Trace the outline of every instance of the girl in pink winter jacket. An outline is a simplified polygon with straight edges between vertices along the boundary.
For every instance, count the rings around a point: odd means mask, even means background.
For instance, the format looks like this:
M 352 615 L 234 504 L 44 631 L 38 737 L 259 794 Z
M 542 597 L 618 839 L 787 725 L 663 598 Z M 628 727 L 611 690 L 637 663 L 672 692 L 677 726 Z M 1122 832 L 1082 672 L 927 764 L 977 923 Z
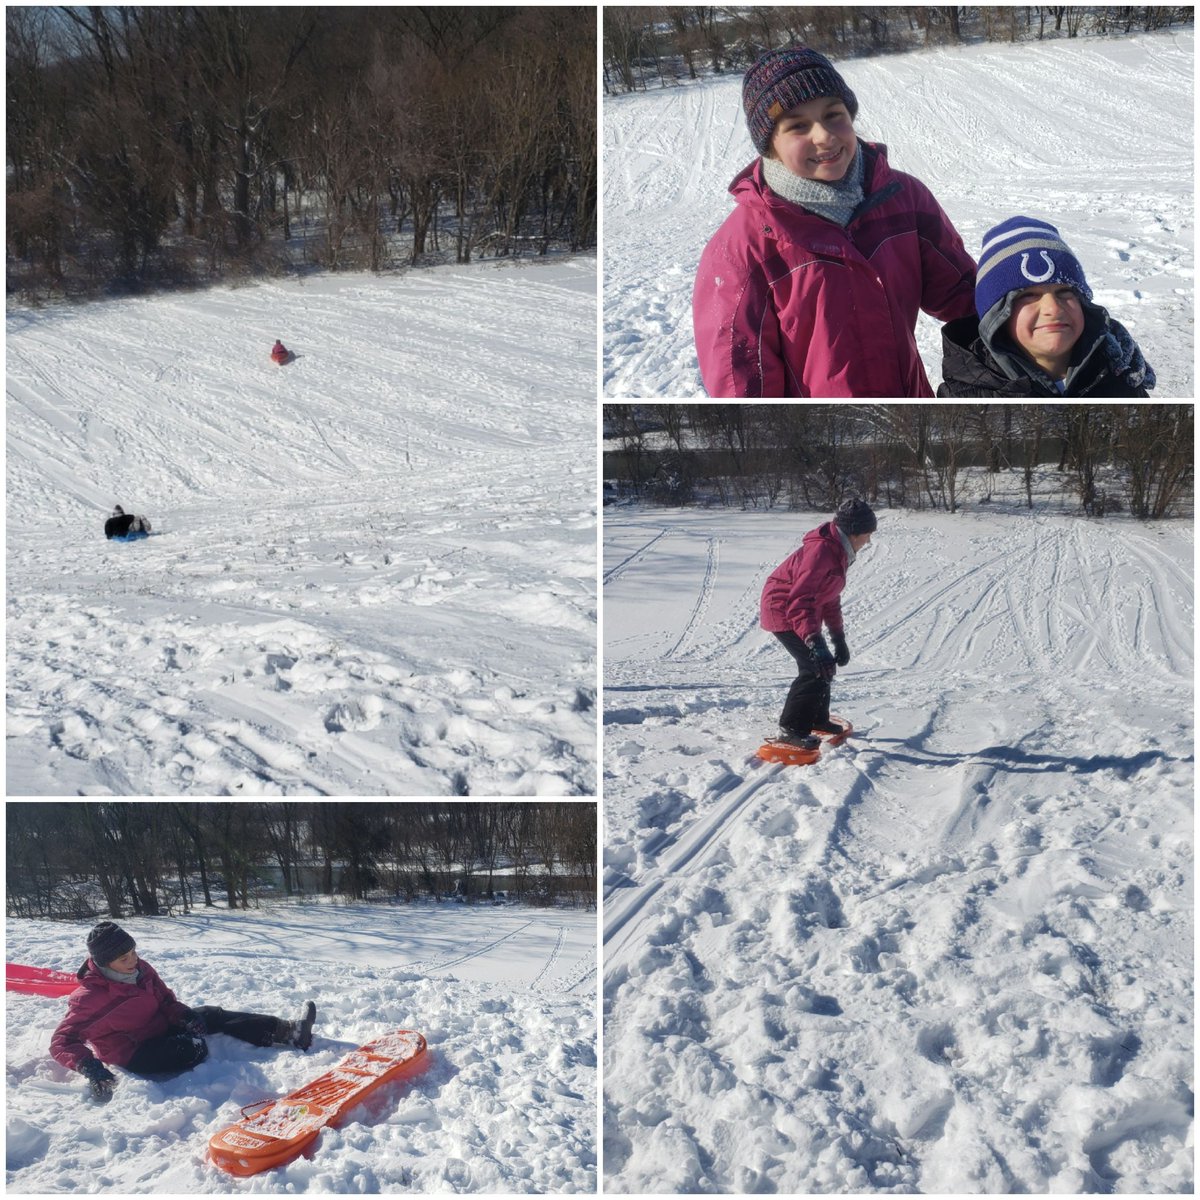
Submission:
M 913 336 L 919 309 L 945 322 L 974 312 L 975 266 L 960 237 L 925 185 L 889 166 L 886 146 L 860 141 L 854 129 L 858 99 L 824 56 L 806 47 L 791 47 L 763 54 L 743 78 L 743 103 L 751 136 L 761 157 L 741 172 L 729 188 L 737 205 L 702 253 L 693 292 L 694 333 L 703 383 L 710 397 L 933 397 Z
M 773 633 L 796 662 L 797 671 L 779 720 L 779 740 L 804 749 L 815 749 L 821 740 L 812 731 L 837 732 L 842 728 L 830 720 L 830 685 L 838 667 L 848 665 L 850 655 L 844 632 L 840 600 L 848 569 L 859 551 L 869 543 L 877 525 L 874 511 L 863 501 L 854 497 L 841 503 L 833 520 L 805 534 L 801 545 L 767 579 L 760 599 L 760 623 L 767 632 Z M 833 643 L 832 651 L 824 637 L 826 628 Z
M 110 1098 L 117 1079 L 105 1064 L 115 1065 L 137 1075 L 170 1076 L 193 1068 L 208 1056 L 205 1034 L 221 1032 L 260 1047 L 286 1043 L 305 1050 L 311 1045 L 316 1006 L 309 1000 L 303 1017 L 294 1022 L 260 1014 L 233 1012 L 212 1005 L 191 1009 L 177 1000 L 152 967 L 137 956 L 134 939 L 112 921 L 96 924 L 87 939 L 89 957 L 76 973 L 81 985 L 68 997 L 68 1010 L 51 1039 L 51 1055 L 61 1064 L 86 1076 L 93 1098 L 104 1103 Z

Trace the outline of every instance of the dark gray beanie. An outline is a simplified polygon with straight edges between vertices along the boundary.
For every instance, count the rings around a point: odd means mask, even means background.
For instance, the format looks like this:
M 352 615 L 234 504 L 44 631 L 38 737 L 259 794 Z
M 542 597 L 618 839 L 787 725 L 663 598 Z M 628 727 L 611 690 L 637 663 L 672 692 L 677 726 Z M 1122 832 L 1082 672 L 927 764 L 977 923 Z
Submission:
M 848 498 L 840 504 L 834 518 L 836 524 L 846 535 L 858 535 L 875 532 L 878 526 L 873 510 L 863 500 L 856 498 Z
M 113 922 L 106 921 L 98 924 L 91 930 L 87 938 L 87 948 L 92 961 L 100 966 L 105 966 L 135 948 L 136 943 L 130 935 Z

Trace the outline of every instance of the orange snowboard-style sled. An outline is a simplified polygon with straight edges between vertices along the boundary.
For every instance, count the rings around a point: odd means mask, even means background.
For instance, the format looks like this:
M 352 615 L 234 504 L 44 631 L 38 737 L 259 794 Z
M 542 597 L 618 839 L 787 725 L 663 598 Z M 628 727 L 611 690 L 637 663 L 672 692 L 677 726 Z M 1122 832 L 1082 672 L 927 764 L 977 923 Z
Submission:
M 424 1064 L 427 1050 L 425 1039 L 420 1033 L 399 1029 L 357 1049 L 319 1078 L 283 1098 L 244 1109 L 242 1119 L 213 1136 L 208 1145 L 213 1164 L 236 1176 L 248 1176 L 289 1162 L 303 1152 L 327 1125 L 337 1125 L 349 1110 L 381 1086 L 417 1072 Z
M 778 762 L 787 765 L 809 765 L 818 761 L 821 753 L 820 748 L 809 750 L 787 744 L 775 739 L 768 739 L 756 752 L 758 758 L 767 762 Z M 813 730 L 814 734 L 822 739 L 825 746 L 836 746 L 845 741 L 853 732 L 852 724 L 844 718 L 833 716 L 829 719 L 842 727 L 840 732 L 834 733 Z

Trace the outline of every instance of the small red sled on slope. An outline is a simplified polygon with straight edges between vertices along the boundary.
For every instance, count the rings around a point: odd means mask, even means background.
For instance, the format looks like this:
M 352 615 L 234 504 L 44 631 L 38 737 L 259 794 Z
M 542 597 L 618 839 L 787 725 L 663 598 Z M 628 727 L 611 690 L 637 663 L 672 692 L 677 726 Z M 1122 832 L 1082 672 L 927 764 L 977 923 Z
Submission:
M 279 365 L 283 365 L 289 362 L 293 356 L 291 351 L 286 348 L 281 341 L 277 339 L 270 353 L 272 360 Z
M 65 996 L 80 987 L 80 981 L 74 974 L 41 967 L 35 967 L 11 963 L 6 963 L 6 991 L 55 997 Z
M 778 762 L 787 765 L 810 765 L 820 760 L 822 745 L 811 748 L 794 744 L 786 739 L 770 738 L 756 752 L 758 759 L 769 762 Z M 820 739 L 824 746 L 831 747 L 839 745 L 853 733 L 853 727 L 849 721 L 842 717 L 832 716 L 830 722 L 840 727 L 839 731 L 813 729 L 812 736 Z
M 381 1086 L 415 1073 L 425 1064 L 427 1048 L 424 1036 L 414 1031 L 396 1030 L 355 1050 L 329 1071 L 284 1098 L 244 1109 L 242 1119 L 210 1138 L 209 1153 L 214 1165 L 234 1175 L 247 1176 L 290 1162 L 314 1142 L 325 1125 L 337 1125 L 352 1108 Z

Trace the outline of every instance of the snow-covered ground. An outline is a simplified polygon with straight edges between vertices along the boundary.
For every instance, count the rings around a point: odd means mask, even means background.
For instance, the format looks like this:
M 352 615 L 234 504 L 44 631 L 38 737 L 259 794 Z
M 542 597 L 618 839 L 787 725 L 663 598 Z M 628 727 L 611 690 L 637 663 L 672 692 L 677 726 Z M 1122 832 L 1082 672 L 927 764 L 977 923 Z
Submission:
M 319 1005 L 315 1042 L 307 1054 L 288 1048 L 259 1049 L 221 1034 L 209 1038 L 210 1058 L 193 1071 L 163 1083 L 121 1072 L 112 1101 L 102 1108 L 84 1101 L 84 1080 L 49 1058 L 49 1040 L 66 1000 L 6 994 L 6 1186 L 11 1193 L 168 1194 L 268 1192 L 361 1193 L 555 1193 L 596 1190 L 596 914 L 581 910 L 422 904 L 399 907 L 311 903 L 240 912 L 202 911 L 178 918 L 122 920 L 143 954 L 182 1001 L 294 1017 L 310 997 Z M 429 1041 L 430 1064 L 412 1080 L 391 1085 L 355 1110 L 341 1128 L 323 1130 L 313 1151 L 286 1166 L 242 1181 L 231 1178 L 205 1160 L 209 1137 L 239 1118 L 239 1108 L 292 1091 L 338 1063 L 351 1049 L 395 1028 L 416 1029 Z M 74 971 L 86 957 L 86 924 L 9 919 L 6 924 L 7 960 Z
M 1041 217 L 1057 225 L 1083 265 L 1097 301 L 1130 329 L 1159 376 L 1154 398 L 1191 398 L 1194 390 L 1194 34 L 1189 28 L 1132 37 L 980 45 L 843 61 L 836 64 L 860 101 L 857 129 L 866 140 L 887 144 L 891 164 L 928 185 L 976 257 L 986 229 L 1015 214 Z M 740 75 L 604 99 L 604 389 L 612 397 L 703 395 L 692 335 L 691 291 L 700 252 L 732 208 L 727 185 L 754 156 L 740 101 Z M 940 324 L 922 313 L 916 339 L 933 385 L 941 380 Z
M 389 276 L 338 275 L 47 310 L 10 309 L 7 319 L 7 794 L 594 794 L 596 783 L 595 257 L 532 265 L 482 264 Z M 102 524 L 116 503 L 151 520 L 154 536 L 137 544 L 106 543 Z M 280 368 L 267 355 L 279 336 L 297 357 Z
M 858 734 L 812 767 L 765 766 L 751 753 L 774 726 L 793 673 L 789 657 L 757 624 L 763 580 L 823 514 L 608 508 L 605 523 L 605 1177 L 610 1192 L 1188 1192 L 1192 1189 L 1193 935 L 1193 523 L 1079 519 L 1046 502 L 1033 511 L 973 504 L 959 515 L 882 511 L 873 543 L 851 568 L 843 601 L 852 660 L 834 682 L 834 710 L 852 719 Z

